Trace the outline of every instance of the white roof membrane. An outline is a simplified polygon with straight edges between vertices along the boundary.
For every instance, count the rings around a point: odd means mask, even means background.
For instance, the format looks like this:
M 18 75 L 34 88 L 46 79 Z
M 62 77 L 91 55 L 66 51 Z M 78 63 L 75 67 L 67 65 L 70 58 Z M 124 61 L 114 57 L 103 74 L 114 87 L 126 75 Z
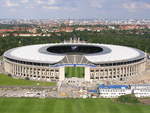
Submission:
M 145 57 L 145 53 L 142 51 L 137 49 L 124 46 L 113 45 L 105 44 L 100 44 L 80 43 L 79 45 L 89 45 L 98 46 L 102 48 L 103 48 L 103 52 L 99 52 L 94 54 L 84 54 L 85 58 L 89 61 L 93 63 L 116 62 L 122 61 L 126 61 L 136 59 L 143 58 Z M 51 64 L 60 62 L 66 55 L 64 54 L 56 54 L 48 52 L 44 53 L 45 52 L 40 52 L 40 49 L 49 47 L 55 45 L 67 45 L 67 43 L 60 43 L 58 44 L 45 44 L 33 45 L 20 47 L 12 49 L 9 50 L 4 53 L 4 57 L 5 57 L 16 60 L 32 62 L 41 63 L 49 63 Z M 68 43 L 69 45 L 71 44 L 69 43 Z M 78 44 L 78 43 L 76 44 L 77 46 Z

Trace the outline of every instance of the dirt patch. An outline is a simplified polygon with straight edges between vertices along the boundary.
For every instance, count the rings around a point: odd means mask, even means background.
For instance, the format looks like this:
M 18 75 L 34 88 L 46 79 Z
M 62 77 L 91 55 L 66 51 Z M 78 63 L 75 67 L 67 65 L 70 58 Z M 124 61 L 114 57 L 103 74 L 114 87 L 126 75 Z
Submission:
M 150 105 L 150 98 L 145 98 L 143 99 L 139 99 L 139 101 L 143 104 L 145 104 Z

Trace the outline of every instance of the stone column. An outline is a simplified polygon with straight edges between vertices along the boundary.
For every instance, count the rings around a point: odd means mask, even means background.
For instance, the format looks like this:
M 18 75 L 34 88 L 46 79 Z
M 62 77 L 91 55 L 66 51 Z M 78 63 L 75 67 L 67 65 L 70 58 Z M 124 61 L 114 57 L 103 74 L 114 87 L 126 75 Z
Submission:
M 146 64 L 145 60 L 142 64 L 142 71 L 145 71 L 146 65 Z
M 16 75 L 18 78 L 18 65 L 16 63 Z
M 40 72 L 39 73 L 40 79 L 42 79 L 42 75 L 43 73 L 42 68 L 40 68 Z
M 90 67 L 85 67 L 85 73 L 84 77 L 85 81 L 90 81 Z
M 114 80 L 114 68 L 112 68 L 111 72 L 112 70 L 112 77 Z
M 19 77 L 21 74 L 20 69 L 21 69 L 20 65 L 18 65 L 18 67 Z
M 126 77 L 128 74 L 128 67 L 126 65 L 125 69 Z
M 6 61 L 4 63 L 4 68 L 5 72 L 9 72 L 8 71 L 7 68 L 8 70 L 8 65 Z
M 16 64 L 14 64 L 14 76 L 16 76 Z
M 22 78 L 24 76 L 25 72 L 25 68 L 26 67 L 22 66 Z
M 64 67 L 60 67 L 59 72 L 59 81 L 63 81 L 65 78 L 65 68 Z

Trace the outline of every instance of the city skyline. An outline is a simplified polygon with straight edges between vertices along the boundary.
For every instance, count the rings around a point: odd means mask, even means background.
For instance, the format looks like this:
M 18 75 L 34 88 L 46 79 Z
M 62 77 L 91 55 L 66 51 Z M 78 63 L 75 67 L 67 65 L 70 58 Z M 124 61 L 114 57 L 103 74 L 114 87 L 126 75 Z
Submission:
M 120 19 L 130 19 L 128 18 L 135 19 L 141 19 L 145 18 L 149 19 L 150 17 L 149 13 L 150 9 L 150 1 L 148 0 L 99 0 L 78 0 L 74 1 L 68 0 L 1 0 L 0 3 L 0 17 L 3 18 L 16 18 L 14 19 L 21 18 L 37 19 L 52 18 L 73 18 L 77 19 L 84 18 L 101 18 Z

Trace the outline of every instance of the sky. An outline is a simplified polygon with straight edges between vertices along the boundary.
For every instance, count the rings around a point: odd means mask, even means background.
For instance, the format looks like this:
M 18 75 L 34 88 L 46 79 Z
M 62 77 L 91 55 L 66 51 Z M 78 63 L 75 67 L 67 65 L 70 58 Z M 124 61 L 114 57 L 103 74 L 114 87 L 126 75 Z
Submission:
M 0 0 L 0 18 L 10 18 L 29 19 L 45 19 L 49 18 L 56 19 L 54 18 L 71 19 L 91 19 L 96 18 L 105 19 L 103 18 L 112 19 L 150 19 L 150 0 Z

